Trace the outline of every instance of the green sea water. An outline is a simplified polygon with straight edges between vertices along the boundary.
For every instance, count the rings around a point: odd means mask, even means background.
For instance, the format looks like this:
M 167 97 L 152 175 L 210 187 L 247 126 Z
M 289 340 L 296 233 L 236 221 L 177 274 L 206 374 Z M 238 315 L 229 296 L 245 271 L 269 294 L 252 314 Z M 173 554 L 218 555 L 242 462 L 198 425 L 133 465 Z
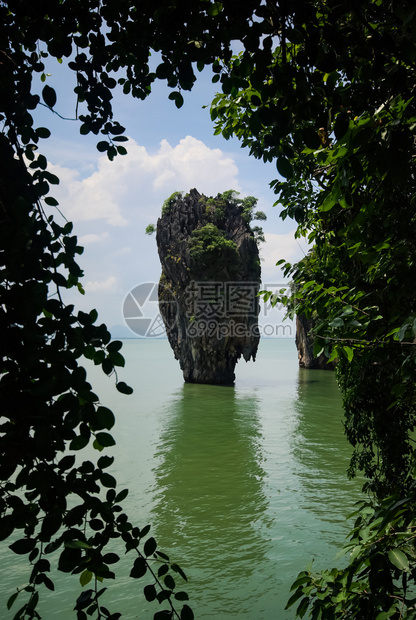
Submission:
M 257 362 L 237 364 L 235 387 L 225 387 L 184 384 L 181 372 L 166 340 L 126 340 L 123 349 L 127 367 L 120 372 L 120 378 L 134 387 L 134 395 L 127 397 L 116 392 L 112 382 L 98 368 L 88 367 L 89 377 L 102 402 L 116 413 L 117 424 L 113 432 L 118 445 L 107 453 L 117 456 L 111 472 L 117 477 L 120 487 L 131 489 L 124 506 L 132 521 L 141 527 L 149 523 L 161 549 L 182 566 L 190 580 L 182 586 L 188 593 L 196 618 L 218 620 L 233 618 L 260 620 L 294 618 L 294 610 L 284 611 L 290 586 L 297 574 L 313 560 L 316 569 L 336 565 L 335 557 L 348 530 L 347 516 L 360 496 L 361 482 L 346 479 L 350 450 L 343 433 L 341 403 L 333 372 L 300 370 L 293 340 L 273 339 L 261 341 Z M 159 604 L 146 602 L 141 591 L 149 580 L 132 580 L 127 577 L 134 556 L 126 555 L 103 601 L 113 611 L 121 611 L 125 619 L 152 618 Z M 76 617 L 73 607 L 80 588 L 77 576 L 57 575 L 57 591 L 40 596 L 42 617 L 65 620 Z M 5 603 L 15 587 L 28 581 L 29 569 L 3 545 L 0 558 L 0 616 L 13 619 L 13 612 L 5 612 Z

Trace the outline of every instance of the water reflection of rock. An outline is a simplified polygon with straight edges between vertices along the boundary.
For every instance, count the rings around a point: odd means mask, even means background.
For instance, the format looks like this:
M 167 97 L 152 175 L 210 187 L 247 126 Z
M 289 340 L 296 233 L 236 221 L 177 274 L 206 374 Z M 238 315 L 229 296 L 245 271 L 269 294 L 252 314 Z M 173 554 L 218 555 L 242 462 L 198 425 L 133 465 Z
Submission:
M 155 507 L 151 518 L 156 536 L 162 546 L 169 547 L 173 556 L 192 570 L 192 580 L 189 589 L 193 603 L 200 601 L 210 609 L 208 617 L 238 616 L 244 612 L 245 600 L 252 609 L 252 595 L 246 587 L 252 573 L 258 571 L 267 551 L 268 543 L 264 535 L 265 513 L 268 503 L 263 488 L 264 471 L 261 465 L 260 434 L 256 398 L 237 399 L 233 388 L 185 384 L 173 402 L 166 407 L 166 424 L 160 438 L 157 453 L 160 463 L 156 468 Z
M 295 471 L 301 483 L 303 497 L 302 507 L 308 509 L 323 520 L 334 523 L 345 523 L 345 517 L 352 512 L 354 503 L 360 498 L 362 481 L 357 479 L 351 481 L 346 477 L 352 450 L 345 436 L 342 422 L 343 418 L 342 402 L 334 374 L 321 370 L 310 371 L 300 368 L 298 378 L 298 397 L 295 403 L 295 410 L 298 416 L 297 424 L 294 429 L 292 439 L 292 453 L 298 465 Z M 319 495 L 320 501 L 316 501 Z

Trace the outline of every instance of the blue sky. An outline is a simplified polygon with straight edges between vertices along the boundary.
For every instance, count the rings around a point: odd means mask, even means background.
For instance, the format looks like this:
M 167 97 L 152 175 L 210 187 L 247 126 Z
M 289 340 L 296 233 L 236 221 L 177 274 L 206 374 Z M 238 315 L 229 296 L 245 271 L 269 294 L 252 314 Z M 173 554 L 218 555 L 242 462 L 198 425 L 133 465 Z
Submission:
M 143 102 L 117 92 L 113 98 L 114 116 L 126 129 L 128 154 L 110 161 L 96 150 L 97 136 L 80 136 L 78 121 L 64 121 L 45 108 L 36 111 L 36 126 L 47 126 L 52 132 L 51 138 L 41 143 L 40 150 L 48 157 L 50 169 L 60 177 L 61 183 L 51 190 L 66 218 L 74 223 L 74 232 L 85 249 L 78 261 L 85 272 L 83 283 L 87 294 L 83 297 L 73 291 L 66 300 L 82 310 L 98 309 L 100 319 L 110 327 L 123 325 L 122 304 L 129 291 L 140 283 L 158 281 L 160 269 L 155 237 L 144 234 L 147 224 L 156 223 L 163 201 L 175 191 L 187 192 L 194 187 L 203 194 L 213 195 L 232 188 L 240 192 L 242 196 L 253 195 L 258 198 L 258 208 L 267 214 L 267 221 L 261 223 L 266 234 L 266 242 L 261 247 L 263 284 L 282 282 L 281 272 L 274 264 L 282 257 L 292 262 L 300 259 L 306 249 L 306 244 L 294 239 L 295 223 L 279 219 L 279 206 L 273 208 L 275 197 L 269 186 L 270 181 L 278 177 L 275 165 L 256 160 L 234 140 L 225 141 L 221 136 L 215 136 L 208 107 L 217 89 L 211 82 L 210 71 L 201 73 L 192 93 L 185 93 L 185 104 L 179 111 L 168 97 L 169 92 L 164 83 L 157 83 L 148 99 Z M 55 63 L 48 67 L 48 83 L 56 89 L 58 96 L 56 111 L 67 117 L 75 117 L 74 76 L 61 65 Z M 115 330 L 117 337 L 122 330 Z

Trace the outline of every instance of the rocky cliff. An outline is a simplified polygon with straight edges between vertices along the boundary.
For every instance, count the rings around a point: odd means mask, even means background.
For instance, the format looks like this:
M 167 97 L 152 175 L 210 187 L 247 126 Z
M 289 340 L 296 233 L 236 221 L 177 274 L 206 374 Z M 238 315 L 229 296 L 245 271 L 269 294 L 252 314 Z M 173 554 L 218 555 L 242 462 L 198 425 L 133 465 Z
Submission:
M 247 361 L 255 358 L 259 341 L 259 335 L 257 318 L 259 309 L 257 296 L 260 280 L 260 264 L 257 244 L 241 206 L 229 192 L 210 199 L 194 189 L 184 197 L 178 192 L 165 202 L 161 217 L 157 223 L 157 245 L 162 268 L 162 273 L 159 284 L 159 305 L 169 341 L 187 382 L 217 384 L 232 384 L 235 378 L 234 367 L 241 356 Z
M 297 315 L 296 320 L 296 345 L 298 352 L 299 366 L 303 368 L 311 369 L 334 370 L 335 366 L 334 362 L 327 363 L 328 358 L 323 354 L 317 357 L 313 356 L 314 341 L 310 331 L 314 328 L 314 323 L 313 319 L 308 319 L 303 315 Z

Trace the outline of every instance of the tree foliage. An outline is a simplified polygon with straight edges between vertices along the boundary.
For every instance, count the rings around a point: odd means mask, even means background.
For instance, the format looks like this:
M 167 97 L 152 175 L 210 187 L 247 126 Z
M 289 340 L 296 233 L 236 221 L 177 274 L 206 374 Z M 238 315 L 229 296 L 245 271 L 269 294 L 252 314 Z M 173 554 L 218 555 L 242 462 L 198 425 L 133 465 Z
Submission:
M 167 609 L 154 616 L 192 618 L 193 614 L 186 604 L 177 612 L 172 601 L 187 601 L 187 594 L 177 590 L 173 573 L 184 579 L 184 572 L 157 548 L 155 539 L 149 536 L 149 525 L 141 529 L 133 524 L 120 505 L 127 494 L 107 470 L 113 459 L 104 455 L 94 461 L 75 458 L 90 442 L 99 453 L 115 443 L 111 433 L 115 415 L 101 403 L 88 382 L 82 359 L 91 360 L 107 374 L 115 376 L 117 390 L 128 395 L 133 390 L 117 378 L 116 369 L 124 365 L 120 342 L 113 341 L 105 325 L 97 325 L 97 311 L 77 312 L 62 301 L 62 289 L 77 287 L 82 294 L 81 270 L 75 259 L 82 251 L 69 223 L 63 222 L 49 188 L 60 180 L 47 169 L 47 160 L 39 149 L 40 140 L 49 138 L 50 130 L 35 125 L 34 112 L 39 105 L 54 111 L 59 107 L 58 94 L 46 81 L 45 59 L 68 57 L 68 66 L 77 76 L 76 99 L 81 134 L 103 134 L 96 147 L 111 159 L 126 152 L 124 130 L 114 118 L 110 99 L 117 82 L 109 73 L 125 68 L 127 77 L 117 79 L 127 93 L 130 89 L 137 98 L 145 97 L 156 74 L 150 77 L 147 62 L 150 54 L 148 43 L 136 35 L 140 20 L 133 21 L 130 3 L 61 1 L 55 0 L 35 4 L 25 1 L 0 3 L 1 33 L 0 64 L 0 132 L 1 284 L 0 320 L 2 335 L 1 400 L 0 533 L 2 541 L 12 537 L 11 551 L 28 557 L 31 568 L 28 584 L 10 595 L 7 608 L 21 604 L 14 618 L 40 618 L 37 606 L 42 588 L 55 589 L 50 573 L 52 563 L 57 562 L 59 570 L 78 575 L 83 590 L 75 604 L 76 617 L 118 618 L 121 614 L 109 610 L 103 603 L 101 581 L 114 578 L 113 566 L 120 558 L 106 549 L 115 538 L 124 543 L 126 551 L 133 555 L 131 578 L 151 577 L 144 596 L 164 604 Z M 182 85 L 186 80 L 182 74 L 178 78 Z
M 27 556 L 32 568 L 28 585 L 12 594 L 7 604 L 10 609 L 18 595 L 24 593 L 26 599 L 14 618 L 39 618 L 37 607 L 40 588 L 55 589 L 49 574 L 52 561 L 57 561 L 59 570 L 78 575 L 82 587 L 93 581 L 93 587 L 82 592 L 76 602 L 77 619 L 81 620 L 90 615 L 100 618 L 119 618 L 119 613 L 109 611 L 100 598 L 105 590 L 99 583 L 115 577 L 111 566 L 119 561 L 119 555 L 105 551 L 109 543 L 115 539 L 123 541 L 126 551 L 136 554 L 130 576 L 137 579 L 147 573 L 157 588 L 155 596 L 161 601 L 175 597 L 175 581 L 161 578 L 171 568 L 168 556 L 158 551 L 154 539 L 148 536 L 150 525 L 142 529 L 133 525 L 120 504 L 127 495 L 127 489 L 120 490 L 114 477 L 105 470 L 112 465 L 113 458 L 103 455 L 96 462 L 76 460 L 76 453 L 91 443 L 98 453 L 115 443 L 110 432 L 114 424 L 114 414 L 101 403 L 87 380 L 87 374 L 80 362 L 84 358 L 100 365 L 106 374 L 115 376 L 117 390 L 128 395 L 133 390 L 117 377 L 116 368 L 124 366 L 124 359 L 120 353 L 121 342 L 113 341 L 105 325 L 96 325 L 97 311 L 75 313 L 73 306 L 63 304 L 61 290 L 75 286 L 82 290 L 79 278 L 83 275 L 74 258 L 81 252 L 69 222 L 62 226 L 45 213 L 44 187 L 53 175 L 41 170 L 37 175 L 30 174 L 23 160 L 3 134 L 0 138 L 1 161 L 0 182 L 0 202 L 3 218 L 0 230 L 2 254 L 0 323 L 2 332 L 1 404 L 0 533 L 2 541 L 13 535 L 12 552 Z M 183 614 L 192 617 L 186 605 Z
M 347 569 L 315 575 L 306 572 L 298 578 L 291 604 L 300 599 L 296 612 L 301 618 L 309 611 L 313 618 L 357 617 L 364 618 L 412 617 L 414 602 L 406 590 L 416 577 L 416 566 L 413 545 L 414 514 L 411 496 L 414 484 L 415 372 L 416 303 L 414 286 L 415 276 L 415 145 L 416 113 L 414 80 L 416 57 L 416 12 L 411 3 L 370 0 L 363 2 L 304 2 L 276 7 L 272 18 L 271 4 L 266 3 L 265 11 L 269 10 L 270 39 L 263 30 L 263 50 L 245 50 L 225 63 L 219 63 L 218 74 L 223 90 L 214 100 L 210 111 L 218 132 L 227 138 L 235 134 L 255 157 L 275 162 L 281 179 L 272 182 L 284 217 L 293 217 L 298 223 L 297 236 L 307 236 L 314 247 L 309 256 L 296 265 L 284 264 L 284 273 L 294 279 L 293 294 L 280 296 L 291 312 L 317 318 L 315 355 L 325 352 L 331 360 L 338 359 L 337 375 L 343 396 L 346 434 L 354 449 L 349 473 L 353 476 L 358 468 L 366 475 L 370 506 L 361 508 L 352 539 L 354 546 Z

